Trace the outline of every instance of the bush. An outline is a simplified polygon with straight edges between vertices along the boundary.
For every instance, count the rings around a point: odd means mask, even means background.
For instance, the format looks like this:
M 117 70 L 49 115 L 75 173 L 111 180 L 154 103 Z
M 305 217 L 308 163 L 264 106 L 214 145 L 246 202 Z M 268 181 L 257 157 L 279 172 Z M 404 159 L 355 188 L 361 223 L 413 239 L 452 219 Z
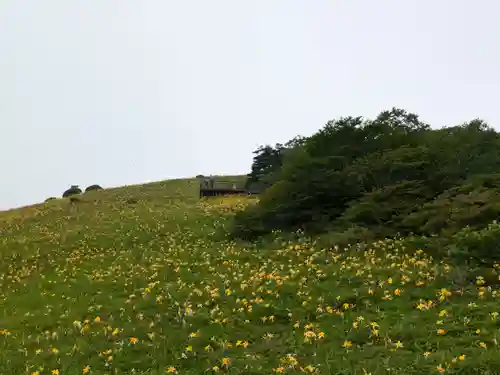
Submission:
M 372 229 L 376 228 L 383 229 L 376 231 L 382 236 L 391 236 L 397 233 L 407 234 L 412 231 L 412 227 L 406 228 L 402 223 L 403 219 L 409 214 L 416 210 L 432 196 L 432 194 L 421 181 L 401 181 L 403 182 L 385 186 L 379 189 L 375 189 L 365 195 L 358 200 L 352 201 L 339 219 L 339 223 L 342 222 L 346 224 L 354 223 L 358 225 L 364 226 Z
M 83 201 L 80 197 L 76 195 L 73 195 L 69 197 L 69 201 L 74 204 L 83 202 Z
M 259 149 L 252 165 L 253 180 L 249 177 L 249 182 L 269 185 L 261 195 L 258 205 L 235 217 L 233 235 L 248 238 L 270 233 L 275 229 L 290 232 L 300 229 L 310 232 L 341 232 L 352 226 L 363 227 L 381 238 L 401 234 L 431 235 L 446 228 L 448 237 L 466 225 L 481 229 L 500 215 L 500 134 L 478 119 L 459 126 L 436 130 L 419 120 L 417 115 L 396 108 L 381 113 L 373 120 L 365 120 L 360 117 L 348 117 L 333 121 L 289 151 L 287 157 L 282 157 L 281 147 Z
M 102 190 L 103 188 L 100 186 L 96 184 L 95 185 L 91 185 L 86 188 L 85 191 L 86 192 L 98 190 Z
M 474 179 L 472 183 L 463 184 L 447 190 L 434 199 L 424 204 L 417 210 L 409 214 L 403 221 L 403 225 L 412 229 L 416 232 L 426 235 L 442 232 L 443 230 L 450 233 L 455 233 L 467 225 L 474 229 L 481 229 L 486 227 L 494 220 L 500 217 L 500 189 L 493 187 L 492 182 L 494 175 L 488 178 Z
M 353 226 L 341 232 L 334 232 L 328 233 L 318 237 L 317 243 L 321 246 L 327 248 L 332 248 L 336 247 L 341 249 L 346 248 L 361 243 L 368 245 L 373 242 L 376 237 L 373 232 L 366 228 L 357 226 Z
M 82 193 L 82 190 L 76 185 L 72 185 L 71 188 L 65 191 L 62 196 L 65 198 L 69 197 L 73 195 L 77 195 Z
M 47 202 L 57 199 L 56 197 L 50 197 L 46 199 L 45 202 Z
M 133 197 L 129 198 L 126 201 L 127 204 L 136 204 L 140 201 L 137 198 Z
M 263 216 L 262 211 L 254 206 L 250 206 L 242 211 L 237 212 L 232 223 L 232 227 L 230 231 L 235 237 L 245 240 L 252 240 L 258 237 L 269 233 L 264 222 L 265 218 Z
M 451 243 L 448 247 L 448 254 L 456 263 L 466 263 L 473 267 L 475 266 L 484 267 L 491 267 L 496 263 L 500 263 L 500 224 L 495 221 L 482 230 L 475 230 L 470 227 L 466 227 L 456 233 L 452 236 Z

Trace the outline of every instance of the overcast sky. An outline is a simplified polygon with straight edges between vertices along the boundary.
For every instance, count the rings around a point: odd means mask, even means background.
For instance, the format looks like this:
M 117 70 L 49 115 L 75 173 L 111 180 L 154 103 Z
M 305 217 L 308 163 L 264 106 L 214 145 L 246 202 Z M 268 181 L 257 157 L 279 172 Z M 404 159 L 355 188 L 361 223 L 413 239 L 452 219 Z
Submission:
M 500 1 L 430 0 L 259 0 L 246 1 L 224 0 L 173 1 L 161 0 L 0 0 L 0 210 L 38 202 L 50 196 L 58 196 L 72 184 L 114 186 L 203 174 L 240 174 L 249 171 L 253 151 L 259 144 L 284 142 L 297 135 L 311 135 L 329 120 L 348 115 L 371 117 L 395 105 L 416 113 L 434 126 L 455 125 L 479 116 L 494 126 L 500 126 Z

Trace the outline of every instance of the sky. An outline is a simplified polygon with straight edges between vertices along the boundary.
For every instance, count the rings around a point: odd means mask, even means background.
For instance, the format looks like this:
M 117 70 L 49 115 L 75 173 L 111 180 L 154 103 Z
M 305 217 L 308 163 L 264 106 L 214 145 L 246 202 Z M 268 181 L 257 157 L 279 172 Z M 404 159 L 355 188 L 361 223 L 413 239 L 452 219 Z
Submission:
M 499 88 L 500 84 L 500 2 L 493 0 L 341 0 L 259 0 L 245 1 L 223 0 L 147 0 L 1 0 L 0 9 L 0 210 L 40 202 L 51 196 L 60 196 L 70 185 L 111 187 L 204 174 L 241 174 L 249 172 L 253 150 L 260 145 L 286 141 L 297 135 L 309 136 L 333 119 L 349 115 L 373 118 L 383 110 L 398 107 L 419 114 L 421 119 L 436 127 L 456 125 L 478 117 L 500 130 Z

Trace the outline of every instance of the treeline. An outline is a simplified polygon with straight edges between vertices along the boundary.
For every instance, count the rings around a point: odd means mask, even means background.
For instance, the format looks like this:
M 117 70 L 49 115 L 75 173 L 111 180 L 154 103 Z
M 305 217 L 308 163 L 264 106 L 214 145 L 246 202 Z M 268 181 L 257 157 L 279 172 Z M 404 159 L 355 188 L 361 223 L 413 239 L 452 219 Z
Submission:
M 250 239 L 270 233 L 275 230 L 288 231 L 303 230 L 310 233 L 353 231 L 368 233 L 375 238 L 390 237 L 398 235 L 428 235 L 440 234 L 451 236 L 467 226 L 473 229 L 482 229 L 498 218 L 500 211 L 500 134 L 479 118 L 457 126 L 437 129 L 421 121 L 417 115 L 401 109 L 382 111 L 373 121 L 359 117 L 344 117 L 327 123 L 321 130 L 307 138 L 296 138 L 283 145 L 260 147 L 255 153 L 248 184 L 264 191 L 258 203 L 237 215 L 234 222 L 233 234 L 238 237 Z

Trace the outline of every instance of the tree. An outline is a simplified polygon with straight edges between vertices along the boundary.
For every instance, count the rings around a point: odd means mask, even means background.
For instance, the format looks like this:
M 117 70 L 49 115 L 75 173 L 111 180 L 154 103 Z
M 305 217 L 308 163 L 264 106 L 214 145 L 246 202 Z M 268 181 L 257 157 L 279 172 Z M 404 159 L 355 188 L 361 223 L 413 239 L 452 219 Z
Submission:
M 91 185 L 86 188 L 85 191 L 86 192 L 98 190 L 102 190 L 103 189 L 100 185 L 94 184 L 95 185 Z
M 273 177 L 275 177 L 275 173 L 279 171 L 282 165 L 282 154 L 281 154 L 283 147 L 280 143 L 273 147 L 269 145 L 261 146 L 253 152 L 254 156 L 250 174 L 248 176 L 246 184 L 246 188 L 253 188 L 262 191 L 272 185 L 273 181 Z
M 262 192 L 271 186 L 280 179 L 281 170 L 283 165 L 288 158 L 292 157 L 294 152 L 305 144 L 307 138 L 299 136 L 298 135 L 284 144 L 277 143 L 274 147 L 269 145 L 261 146 L 253 152 L 254 155 L 250 173 L 248 176 L 245 187 L 247 189 Z
M 400 232 L 428 233 L 439 225 L 428 225 L 429 217 L 442 218 L 442 204 L 431 205 L 432 201 L 449 189 L 460 188 L 475 176 L 500 173 L 500 135 L 478 118 L 457 127 L 434 130 L 416 115 L 401 109 L 394 108 L 382 112 L 373 120 L 350 116 L 331 121 L 309 138 L 298 138 L 277 147 L 261 147 L 256 151 L 249 180 L 266 184 L 266 189 L 257 205 L 235 216 L 234 231 L 247 237 L 269 233 L 275 229 L 290 231 L 301 229 L 312 231 L 323 231 L 333 228 L 345 228 L 353 225 L 368 228 L 382 235 Z M 482 226 L 498 212 L 496 203 L 480 208 L 464 205 L 465 196 L 461 195 L 454 204 L 464 208 L 457 223 L 479 222 Z M 484 186 L 472 192 L 480 202 L 485 196 L 497 197 Z
M 77 186 L 79 185 L 72 185 L 69 189 L 64 192 L 62 196 L 63 196 L 63 198 L 69 197 L 75 195 L 81 194 L 82 192 L 82 190 Z

